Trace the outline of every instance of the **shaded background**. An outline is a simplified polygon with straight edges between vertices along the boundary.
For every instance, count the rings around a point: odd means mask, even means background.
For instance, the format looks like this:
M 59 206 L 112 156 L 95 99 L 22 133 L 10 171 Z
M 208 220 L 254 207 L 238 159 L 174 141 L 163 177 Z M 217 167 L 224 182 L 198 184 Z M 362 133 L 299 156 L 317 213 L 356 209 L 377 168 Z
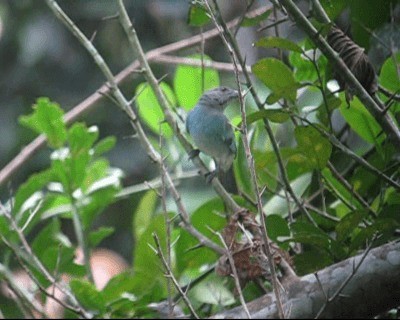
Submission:
M 19 151 L 35 137 L 34 133 L 18 124 L 18 116 L 31 113 L 31 107 L 38 97 L 45 96 L 58 103 L 66 112 L 91 94 L 104 83 L 104 78 L 89 55 L 67 29 L 56 19 L 43 1 L 31 0 L 0 0 L 0 168 L 4 167 Z M 88 37 L 95 35 L 93 42 L 115 74 L 132 62 L 133 57 L 123 30 L 115 16 L 117 11 L 115 0 L 59 0 L 59 4 Z M 131 139 L 132 130 L 125 116 L 107 99 L 103 99 L 92 112 L 81 119 L 89 125 L 96 124 L 100 130 L 100 137 L 114 135 L 117 139 L 117 145 L 107 156 L 112 166 L 121 168 L 125 173 L 124 186 L 136 184 L 157 176 L 158 170 L 151 162 L 137 140 Z M 186 22 L 189 2 L 185 0 L 131 0 L 125 2 L 129 14 L 135 26 L 143 48 L 147 51 L 198 33 L 199 29 L 188 26 Z M 398 39 L 391 44 L 398 47 L 400 40 L 397 23 L 390 24 L 390 7 L 395 23 L 399 15 L 399 1 L 384 0 L 378 1 L 346 1 L 336 0 L 335 5 L 341 10 L 347 8 L 338 20 L 344 29 L 348 29 L 351 20 L 353 32 L 357 42 L 370 50 L 371 59 L 378 71 L 388 52 L 381 44 L 381 40 L 388 36 Z M 136 194 L 127 200 L 119 201 L 102 214 L 94 226 L 109 225 L 116 227 L 116 232 L 101 245 L 114 249 L 130 261 L 132 257 L 132 215 L 142 194 Z M 47 168 L 49 151 L 44 148 L 25 164 L 0 191 L 0 200 L 5 201 L 31 173 Z M 259 56 L 274 55 L 274 50 L 248 50 L 254 40 L 264 35 L 257 34 L 256 28 L 245 28 L 239 33 L 238 38 L 250 66 Z M 217 38 L 206 43 L 205 51 L 213 60 L 229 62 L 229 58 L 221 41 Z M 241 14 L 246 5 L 246 1 L 220 1 L 226 19 Z M 157 78 L 167 74 L 165 81 L 171 84 L 175 66 L 151 64 Z M 296 39 L 301 38 L 301 33 L 290 22 L 280 26 L 281 36 Z M 135 87 L 144 79 L 137 77 L 127 80 L 122 88 L 128 97 L 132 97 Z M 189 190 L 198 184 L 204 189 L 204 182 L 200 179 L 193 179 L 187 182 Z M 231 75 L 221 74 L 222 85 L 233 80 Z M 179 53 L 183 55 L 199 52 L 198 47 Z M 67 234 L 75 238 L 67 221 L 64 227 Z M 368 30 L 374 30 L 379 36 L 372 38 Z M 308 1 L 301 1 L 304 9 L 308 9 Z M 267 1 L 257 1 L 261 5 L 265 5 Z

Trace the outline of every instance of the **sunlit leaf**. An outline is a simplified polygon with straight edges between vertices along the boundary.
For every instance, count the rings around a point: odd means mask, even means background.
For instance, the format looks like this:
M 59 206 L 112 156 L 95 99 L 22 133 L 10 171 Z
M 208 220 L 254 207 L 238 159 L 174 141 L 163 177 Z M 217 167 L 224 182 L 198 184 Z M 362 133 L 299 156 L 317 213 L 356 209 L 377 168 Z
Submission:
M 198 67 L 197 66 L 181 65 L 177 66 L 174 78 L 174 88 L 179 105 L 188 111 L 193 108 L 203 93 L 208 90 L 219 86 L 220 82 L 218 73 L 215 69 Z M 201 55 L 197 54 L 187 57 L 201 61 Z M 209 57 L 203 54 L 203 59 L 206 61 L 212 61 Z
M 63 119 L 64 111 L 60 108 L 58 104 L 51 102 L 48 98 L 42 97 L 43 98 L 38 98 L 36 103 L 33 107 L 34 111 L 31 115 L 25 116 L 21 116 L 19 120 L 21 124 L 28 127 L 32 129 L 36 132 L 40 134 L 45 134 L 47 138 L 48 142 L 51 147 L 56 148 L 61 147 L 65 141 L 67 137 L 67 133 L 65 125 Z

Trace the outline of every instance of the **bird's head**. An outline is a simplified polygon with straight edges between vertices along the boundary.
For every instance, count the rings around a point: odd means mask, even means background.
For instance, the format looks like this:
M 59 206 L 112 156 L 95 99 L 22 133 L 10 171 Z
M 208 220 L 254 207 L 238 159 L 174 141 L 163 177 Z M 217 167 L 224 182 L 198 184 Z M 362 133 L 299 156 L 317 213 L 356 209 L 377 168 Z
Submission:
M 239 97 L 239 95 L 238 91 L 230 88 L 228 87 L 222 86 L 207 91 L 203 94 L 199 101 L 199 103 L 206 104 L 206 105 L 223 111 L 225 108 L 228 102 L 234 99 Z

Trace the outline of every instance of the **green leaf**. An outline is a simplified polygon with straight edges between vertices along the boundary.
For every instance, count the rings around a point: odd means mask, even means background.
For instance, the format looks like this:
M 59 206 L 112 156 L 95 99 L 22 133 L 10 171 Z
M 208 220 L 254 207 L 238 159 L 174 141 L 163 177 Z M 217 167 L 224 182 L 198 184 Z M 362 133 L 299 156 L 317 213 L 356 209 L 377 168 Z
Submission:
M 49 145 L 54 148 L 58 148 L 62 146 L 65 141 L 67 137 L 67 133 L 63 118 L 64 112 L 57 103 L 52 103 L 48 98 L 42 97 L 43 98 L 38 98 L 36 103 L 33 107 L 34 111 L 31 115 L 27 116 L 21 116 L 19 119 L 20 123 L 25 126 L 30 128 L 36 132 L 40 134 L 45 134 L 47 138 Z
M 100 227 L 98 230 L 90 232 L 89 237 L 89 241 L 90 247 L 95 247 L 103 240 L 107 237 L 114 233 L 115 229 L 112 227 Z
M 285 50 L 293 51 L 301 53 L 303 53 L 303 49 L 300 46 L 293 42 L 289 40 L 284 38 L 274 37 L 264 37 L 266 38 L 262 38 L 255 43 L 255 46 L 259 47 L 270 48 L 277 48 Z
M 286 220 L 279 215 L 273 214 L 271 214 L 266 216 L 266 225 L 268 233 L 269 238 L 271 238 L 274 242 L 279 243 L 279 237 L 286 237 L 290 236 L 290 232 L 288 224 Z M 289 245 L 287 244 L 285 249 L 289 249 Z
M 271 9 L 267 9 L 267 10 L 260 14 L 252 17 L 246 15 L 241 23 L 242 28 L 243 27 L 249 27 L 257 25 L 268 18 L 272 11 Z
M 141 199 L 135 211 L 133 219 L 133 233 L 136 241 L 138 241 L 142 235 L 149 226 L 155 214 L 156 207 L 158 203 L 158 198 L 157 194 L 154 190 L 150 190 L 145 193 Z
M 351 235 L 354 230 L 358 230 L 359 228 L 358 226 L 366 215 L 364 211 L 359 210 L 355 210 L 343 217 L 340 222 L 336 225 L 337 241 L 341 242 L 347 239 Z
M 380 126 L 373 116 L 371 115 L 365 107 L 359 100 L 356 96 L 351 102 L 350 108 L 346 104 L 342 104 L 339 110 L 346 121 L 350 126 L 361 138 L 370 143 L 375 144 L 381 144 L 385 139 L 385 134 L 382 134 L 382 130 Z
M 165 137 L 171 137 L 173 133 L 170 127 L 165 121 L 164 114 L 155 94 L 150 86 L 146 83 L 142 83 L 137 86 L 135 93 L 137 97 L 136 101 L 138 106 L 139 114 L 144 121 L 154 133 L 159 134 L 160 132 L 160 124 L 162 132 Z M 160 82 L 160 87 L 165 95 L 170 105 L 174 107 L 176 104 L 176 99 L 174 94 L 172 90 L 168 84 L 164 82 Z
M 293 72 L 295 80 L 299 82 L 314 82 L 318 80 L 318 74 L 315 66 L 306 56 L 313 56 L 313 52 L 314 51 L 310 50 L 305 52 L 305 54 L 300 53 L 296 51 L 291 51 L 289 54 L 289 60 L 290 64 L 293 68 Z M 324 77 L 328 63 L 326 57 L 322 55 L 318 57 L 316 62 L 321 77 Z
M 134 250 L 133 269 L 135 273 L 134 293 L 140 296 L 153 291 L 156 287 L 160 295 L 166 293 L 166 283 L 164 275 L 162 271 L 162 263 L 153 248 L 155 248 L 155 242 L 153 236 L 154 233 L 158 236 L 161 248 L 165 254 L 166 250 L 166 236 L 165 216 L 158 214 L 160 215 L 153 216 L 146 230 L 141 235 L 136 243 Z
M 305 252 L 294 256 L 294 261 L 298 275 L 302 275 L 309 274 L 322 269 L 327 266 L 333 264 L 334 262 L 332 258 L 327 251 L 320 248 L 313 247 Z
M 199 268 L 204 265 L 214 263 L 217 258 L 215 252 L 205 247 L 199 245 L 197 238 L 195 238 L 186 231 L 182 230 L 179 238 L 176 244 L 176 254 L 179 258 L 177 261 L 177 269 L 179 274 L 188 269 L 194 269 Z M 191 214 L 191 222 L 193 227 L 213 241 L 220 243 L 219 237 L 210 230 L 220 231 L 226 223 L 226 219 L 220 214 L 224 212 L 224 205 L 220 198 L 215 198 L 206 202 Z
M 322 136 L 316 129 L 311 126 L 299 126 L 295 128 L 295 136 L 298 144 L 298 148 L 301 153 L 309 160 L 309 167 L 317 169 L 323 169 L 326 165 L 330 157 L 332 150 L 332 146 L 328 139 Z
M 68 141 L 71 153 L 73 157 L 82 153 L 88 152 L 92 147 L 94 143 L 98 138 L 99 134 L 98 127 L 94 126 L 87 128 L 84 123 L 74 123 L 68 131 Z
M 103 294 L 97 290 L 93 284 L 86 280 L 72 279 L 69 284 L 71 289 L 75 296 L 85 309 L 87 309 L 97 314 L 103 314 L 106 310 L 106 301 Z
M 18 213 L 23 205 L 34 193 L 42 190 L 50 181 L 53 177 L 53 172 L 51 169 L 47 169 L 47 170 L 37 173 L 32 174 L 27 181 L 20 186 L 17 191 L 15 197 L 13 209 L 14 214 Z
M 120 298 L 124 292 L 130 292 L 134 287 L 135 280 L 135 276 L 132 271 L 126 271 L 115 276 L 108 281 L 102 292 L 107 302 L 112 302 Z
M 289 67 L 279 60 L 274 58 L 266 58 L 260 60 L 252 66 L 252 71 L 268 88 L 272 90 L 272 98 L 268 100 L 269 103 L 273 103 L 282 98 L 288 99 L 292 102 L 296 101 L 297 89 L 302 86 L 295 80 L 292 72 Z
M 236 159 L 233 164 L 234 168 L 235 179 L 239 189 L 241 190 L 254 200 L 255 198 L 255 194 L 252 185 L 250 172 L 248 168 L 247 162 L 246 155 L 242 141 L 240 140 L 237 145 L 237 152 Z
M 188 24 L 192 26 L 199 27 L 203 26 L 208 23 L 210 22 L 210 18 L 205 9 L 203 5 L 201 5 L 198 3 L 192 3 L 189 8 L 188 19 Z
M 231 305 L 236 302 L 232 291 L 225 287 L 221 278 L 219 278 L 214 275 L 201 282 L 197 285 L 191 290 L 190 298 L 195 300 L 196 302 L 220 306 L 226 306 Z
M 398 72 L 398 70 L 400 62 L 400 53 L 395 54 L 395 60 L 392 56 L 387 59 L 384 63 L 381 69 L 379 77 L 379 84 L 383 86 L 385 88 L 393 92 L 398 94 L 400 89 L 400 78 Z
M 93 156 L 96 157 L 97 157 L 111 150 L 115 146 L 116 142 L 116 138 L 113 136 L 109 136 L 99 141 L 93 148 Z
M 290 118 L 289 113 L 282 109 L 263 109 L 265 110 L 257 111 L 255 112 L 250 114 L 246 117 L 247 123 L 248 125 L 252 123 L 261 119 L 266 118 L 272 122 L 277 123 L 284 123 Z M 241 126 L 241 122 L 238 126 L 239 127 Z
M 294 221 L 290 226 L 293 235 L 291 241 L 293 241 L 305 244 L 309 244 L 318 247 L 323 248 L 329 251 L 331 246 L 331 244 L 334 240 L 330 238 L 327 234 L 317 227 L 310 223 L 301 221 Z
M 193 108 L 203 93 L 208 90 L 219 86 L 220 83 L 218 71 L 210 68 L 203 68 L 194 66 L 182 65 L 177 66 L 174 79 L 174 88 L 179 105 L 187 110 L 189 110 Z M 199 60 L 201 61 L 201 55 L 197 54 L 190 56 L 188 58 Z M 204 61 L 211 61 L 210 57 L 203 55 Z

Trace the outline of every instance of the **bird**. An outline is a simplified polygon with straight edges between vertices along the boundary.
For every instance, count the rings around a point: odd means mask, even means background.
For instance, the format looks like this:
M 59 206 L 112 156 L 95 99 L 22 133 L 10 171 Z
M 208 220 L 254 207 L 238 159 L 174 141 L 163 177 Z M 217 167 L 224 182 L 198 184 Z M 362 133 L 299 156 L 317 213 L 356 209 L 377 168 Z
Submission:
M 188 114 L 186 120 L 186 129 L 193 140 L 198 149 L 194 149 L 189 154 L 190 160 L 202 152 L 210 156 L 214 159 L 217 168 L 206 176 L 206 181 L 209 182 L 217 175 L 220 179 L 229 171 L 236 156 L 237 150 L 233 129 L 228 119 L 224 114 L 227 104 L 240 96 L 238 91 L 225 86 L 221 86 L 204 92 L 193 109 Z

